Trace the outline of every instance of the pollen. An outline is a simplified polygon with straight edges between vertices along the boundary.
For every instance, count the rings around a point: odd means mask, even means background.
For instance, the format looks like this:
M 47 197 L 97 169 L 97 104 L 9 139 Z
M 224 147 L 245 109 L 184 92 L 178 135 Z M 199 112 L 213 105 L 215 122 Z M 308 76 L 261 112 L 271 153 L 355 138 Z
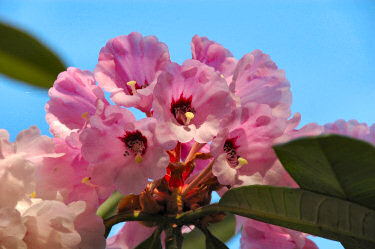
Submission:
M 136 81 L 130 81 L 126 83 L 127 85 L 131 87 L 133 95 L 136 94 L 137 90 L 136 92 L 136 83 L 137 85 Z
M 34 191 L 30 194 L 28 195 L 32 198 L 36 198 L 36 192 Z
M 95 185 L 91 183 L 91 177 L 84 177 L 81 182 L 82 183 L 87 185 L 91 187 L 95 187 Z
M 235 169 L 239 169 L 243 166 L 248 164 L 248 161 L 245 159 L 241 157 L 239 157 L 238 160 L 238 164 Z
M 82 114 L 81 117 L 87 121 L 88 119 L 88 112 L 86 112 Z
M 224 78 L 224 75 L 222 74 L 219 75 L 221 76 L 219 77 Z
M 194 116 L 194 113 L 190 112 L 186 112 L 185 115 L 185 116 L 187 120 L 186 121 L 186 125 L 190 125 L 189 124 L 192 118 L 193 120 Z
M 135 157 L 135 161 L 139 164 L 142 163 L 143 159 L 141 155 L 141 154 L 138 153 Z

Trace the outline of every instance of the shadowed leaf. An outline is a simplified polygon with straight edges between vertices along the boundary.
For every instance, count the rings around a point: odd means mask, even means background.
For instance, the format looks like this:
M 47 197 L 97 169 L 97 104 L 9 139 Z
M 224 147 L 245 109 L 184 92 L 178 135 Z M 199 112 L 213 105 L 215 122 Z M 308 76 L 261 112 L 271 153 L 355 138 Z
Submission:
M 313 137 L 298 139 L 282 145 L 274 146 L 274 149 L 284 167 L 298 184 L 303 189 L 334 196 L 352 201 L 369 208 L 375 209 L 375 147 L 366 142 L 347 137 L 336 135 L 329 135 L 327 136 Z
M 161 229 L 159 228 L 155 230 L 155 231 L 149 238 L 145 240 L 134 249 L 162 249 L 161 238 L 160 240 Z
M 255 185 L 236 188 L 231 189 L 225 193 L 219 203 L 222 211 L 231 212 L 235 214 L 300 231 L 326 238 L 340 241 L 348 245 L 355 245 L 360 249 L 375 248 L 375 211 L 351 202 L 346 201 L 341 199 L 304 190 L 269 186 L 257 186 Z
M 218 239 L 222 241 L 227 241 L 234 236 L 235 232 L 236 224 L 236 220 L 233 214 L 228 213 L 226 217 L 220 222 L 215 224 L 211 224 L 209 227 L 210 232 Z M 205 248 L 205 235 L 199 229 L 195 228 L 192 232 L 185 234 L 184 235 L 183 245 L 182 249 L 192 249 Z

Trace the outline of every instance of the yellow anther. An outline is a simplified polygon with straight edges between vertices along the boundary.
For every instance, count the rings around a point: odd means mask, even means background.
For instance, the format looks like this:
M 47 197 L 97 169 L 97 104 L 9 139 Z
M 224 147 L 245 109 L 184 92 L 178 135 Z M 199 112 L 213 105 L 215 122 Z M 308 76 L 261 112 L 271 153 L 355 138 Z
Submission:
M 191 112 L 186 112 L 185 115 L 186 119 L 187 117 L 186 124 L 187 125 L 189 125 L 190 121 L 190 120 L 194 118 L 194 114 Z
M 89 177 L 84 177 L 81 182 L 82 183 L 86 183 L 90 182 L 91 178 Z
M 91 177 L 84 177 L 81 182 L 82 183 L 87 185 L 91 187 L 95 187 L 96 186 L 89 181 L 91 181 Z
M 35 198 L 36 196 L 36 192 L 34 191 L 30 194 L 28 195 L 32 198 Z
M 219 75 L 221 76 L 219 77 L 224 78 L 224 75 L 222 74 Z
M 138 153 L 135 158 L 135 160 L 138 164 L 142 163 L 143 159 L 141 155 Z
M 81 117 L 87 121 L 88 119 L 88 112 L 86 112 L 82 114 Z
M 238 158 L 238 162 L 239 164 L 234 168 L 236 169 L 240 169 L 243 165 L 247 165 L 248 163 L 249 162 L 245 159 L 241 157 Z
M 136 86 L 135 88 L 136 84 L 136 81 L 130 81 L 126 83 L 128 84 L 127 85 L 131 87 L 133 95 L 134 94 L 138 91 L 136 91 Z

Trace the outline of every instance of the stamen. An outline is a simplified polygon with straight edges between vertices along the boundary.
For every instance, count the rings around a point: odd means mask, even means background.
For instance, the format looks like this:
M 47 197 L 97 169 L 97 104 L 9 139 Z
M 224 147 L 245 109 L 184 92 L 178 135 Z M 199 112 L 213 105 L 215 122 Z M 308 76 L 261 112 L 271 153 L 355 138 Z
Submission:
M 87 121 L 88 119 L 88 112 L 86 112 L 82 114 L 81 117 Z
M 241 157 L 239 157 L 238 160 L 238 164 L 235 168 L 235 169 L 239 169 L 243 166 L 248 164 L 248 161 L 245 159 Z
M 135 155 L 135 160 L 138 164 L 142 163 L 143 159 L 140 153 L 137 153 L 136 157 Z
M 185 115 L 186 119 L 187 117 L 186 124 L 187 125 L 189 125 L 190 121 L 190 120 L 194 118 L 194 113 L 190 112 L 186 112 Z
M 95 187 L 95 185 L 90 182 L 91 178 L 92 177 L 84 177 L 81 182 L 82 183 L 87 185 L 91 187 Z
M 219 77 L 224 78 L 224 75 L 222 74 L 219 75 L 221 76 Z
M 131 87 L 133 95 L 136 94 L 137 90 L 136 92 L 136 86 L 135 88 L 136 82 L 137 81 L 131 81 L 127 82 L 127 85 Z
M 36 198 L 36 192 L 34 191 L 30 194 L 28 195 L 32 198 Z

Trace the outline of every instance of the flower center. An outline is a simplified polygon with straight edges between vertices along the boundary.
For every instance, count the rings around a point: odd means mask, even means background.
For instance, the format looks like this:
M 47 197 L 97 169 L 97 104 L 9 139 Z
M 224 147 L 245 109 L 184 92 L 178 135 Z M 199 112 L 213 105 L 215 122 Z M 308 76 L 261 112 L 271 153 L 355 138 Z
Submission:
M 131 152 L 135 157 L 136 162 L 141 163 L 142 161 L 142 155 L 144 155 L 146 151 L 147 147 L 147 138 L 143 136 L 141 132 L 137 130 L 131 132 L 127 131 L 124 136 L 120 138 L 123 143 L 124 143 L 127 150 L 124 153 L 124 157 L 129 156 Z
M 181 93 L 180 97 L 177 101 L 173 98 L 172 101 L 170 110 L 171 112 L 174 116 L 177 122 L 182 125 L 189 125 L 190 121 L 194 116 L 196 112 L 194 108 L 191 105 L 192 99 L 192 95 L 188 98 L 183 97 L 183 93 Z
M 224 144 L 224 153 L 225 151 L 227 155 L 226 158 L 231 167 L 235 167 L 239 164 L 238 160 L 239 156 L 237 154 L 236 149 L 239 147 L 235 145 L 235 142 L 237 138 L 230 138 L 232 139 L 227 139 Z
M 231 167 L 237 170 L 238 169 L 239 169 L 243 166 L 248 164 L 248 161 L 244 158 L 237 155 L 236 149 L 239 147 L 234 144 L 237 138 L 237 137 L 230 139 L 229 140 L 228 138 L 224 144 L 224 151 L 225 151 L 227 155 L 226 158 Z

